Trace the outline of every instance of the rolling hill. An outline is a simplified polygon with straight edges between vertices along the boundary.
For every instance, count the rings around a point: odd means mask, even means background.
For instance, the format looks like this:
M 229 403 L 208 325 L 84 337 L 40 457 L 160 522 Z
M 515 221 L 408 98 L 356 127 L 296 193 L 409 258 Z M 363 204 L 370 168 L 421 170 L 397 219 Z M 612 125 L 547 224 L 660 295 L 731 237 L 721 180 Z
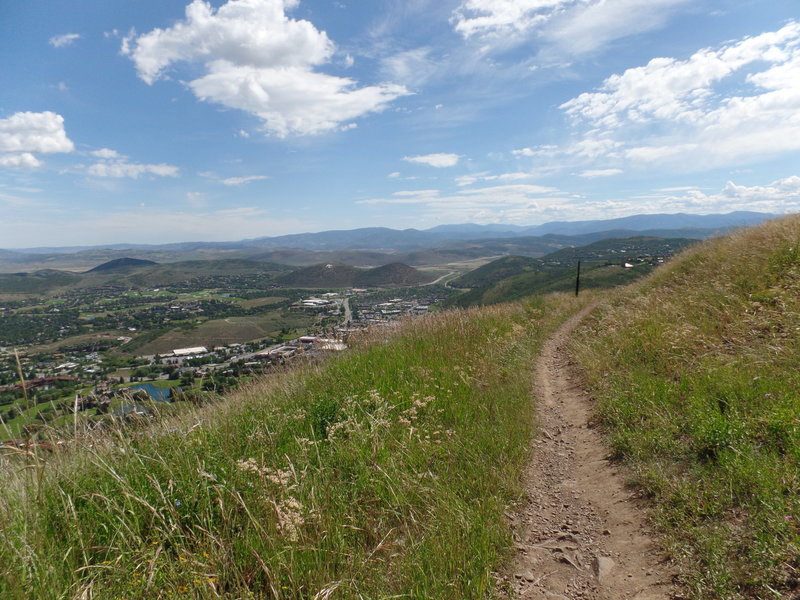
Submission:
M 404 264 L 394 263 L 371 269 L 360 269 L 346 265 L 334 263 L 324 263 L 300 269 L 277 278 L 275 283 L 288 287 L 326 288 L 396 286 L 417 285 L 431 281 L 432 277 Z

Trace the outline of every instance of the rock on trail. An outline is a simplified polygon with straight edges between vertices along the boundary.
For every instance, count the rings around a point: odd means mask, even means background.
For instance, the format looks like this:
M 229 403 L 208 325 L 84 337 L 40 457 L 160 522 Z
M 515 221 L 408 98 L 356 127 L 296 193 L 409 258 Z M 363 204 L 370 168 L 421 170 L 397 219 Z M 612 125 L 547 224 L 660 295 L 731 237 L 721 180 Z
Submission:
M 515 557 L 502 577 L 515 596 L 524 600 L 665 600 L 679 598 L 673 584 L 674 572 L 650 534 L 635 492 L 626 485 L 615 464 L 608 460 L 609 452 L 599 432 L 592 428 L 590 403 L 566 349 L 567 340 L 576 326 L 592 307 L 588 307 L 564 324 L 545 344 L 535 367 L 537 416 L 541 432 L 533 444 L 531 460 L 523 476 L 525 500 L 510 517 L 515 537 Z

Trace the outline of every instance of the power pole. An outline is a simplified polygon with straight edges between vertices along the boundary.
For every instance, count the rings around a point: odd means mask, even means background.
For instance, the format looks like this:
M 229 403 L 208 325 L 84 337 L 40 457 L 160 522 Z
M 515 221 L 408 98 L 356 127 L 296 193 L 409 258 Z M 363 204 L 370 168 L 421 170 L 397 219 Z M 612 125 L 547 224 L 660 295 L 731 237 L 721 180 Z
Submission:
M 577 267 L 576 279 L 575 288 L 575 294 L 576 298 L 579 294 L 580 288 L 580 276 L 581 262 L 582 261 L 578 260 Z

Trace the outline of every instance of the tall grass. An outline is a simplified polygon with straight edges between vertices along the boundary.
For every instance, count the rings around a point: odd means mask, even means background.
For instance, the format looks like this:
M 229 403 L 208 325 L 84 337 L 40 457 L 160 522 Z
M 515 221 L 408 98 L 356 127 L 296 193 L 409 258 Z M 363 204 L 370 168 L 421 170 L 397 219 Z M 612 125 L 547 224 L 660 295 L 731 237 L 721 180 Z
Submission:
M 659 524 L 668 532 L 675 555 L 684 562 L 686 581 L 694 599 L 800 598 L 800 315 L 800 218 L 789 217 L 707 243 L 688 252 L 635 289 L 620 293 L 610 305 L 598 311 L 580 331 L 575 350 L 601 400 L 599 409 L 617 454 L 632 463 L 638 481 L 654 498 Z
M 510 542 L 501 514 L 514 498 L 532 427 L 530 363 L 544 338 L 577 308 L 578 301 L 565 297 L 470 311 L 448 312 L 408 322 L 387 338 L 374 337 L 343 358 L 263 380 L 230 396 L 221 403 L 164 419 L 159 424 L 75 443 L 72 450 L 50 459 L 6 457 L 0 488 L 0 599 L 269 598 L 291 599 L 364 598 L 484 598 L 493 594 L 493 573 Z

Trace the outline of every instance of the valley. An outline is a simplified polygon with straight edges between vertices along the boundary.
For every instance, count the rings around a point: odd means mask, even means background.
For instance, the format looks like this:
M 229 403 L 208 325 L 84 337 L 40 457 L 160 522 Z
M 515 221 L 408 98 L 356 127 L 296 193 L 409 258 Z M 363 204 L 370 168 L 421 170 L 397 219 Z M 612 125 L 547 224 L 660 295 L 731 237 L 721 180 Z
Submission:
M 293 362 L 318 358 L 345 344 L 354 332 L 443 309 L 497 303 L 549 292 L 574 290 L 579 260 L 583 289 L 614 287 L 643 277 L 696 239 L 644 236 L 613 238 L 615 232 L 590 232 L 571 237 L 559 234 L 531 237 L 511 232 L 501 239 L 493 229 L 481 232 L 492 237 L 452 241 L 430 248 L 417 247 L 420 232 L 389 235 L 380 230 L 382 241 L 395 240 L 390 253 L 376 253 L 367 247 L 345 248 L 356 237 L 360 246 L 375 245 L 375 231 L 326 232 L 305 239 L 304 257 L 364 259 L 392 261 L 368 268 L 337 262 L 321 262 L 306 266 L 267 262 L 263 254 L 246 258 L 198 258 L 205 250 L 190 248 L 189 260 L 159 263 L 152 258 L 164 258 L 163 249 L 113 258 L 117 251 L 93 249 L 45 255 L 65 268 L 0 274 L 0 418 L 6 439 L 59 437 L 61 429 L 94 427 L 144 405 L 130 400 L 136 390 L 142 397 L 142 383 L 173 391 L 168 399 L 196 398 L 204 392 L 223 392 Z M 110 260 L 83 270 L 84 259 L 103 255 Z M 396 256 L 415 257 L 425 265 L 415 267 L 395 261 Z M 459 237 L 456 227 L 439 235 Z M 284 258 L 297 249 L 278 249 Z M 698 235 L 698 230 L 681 230 L 685 235 Z M 462 236 L 477 235 L 471 227 Z

